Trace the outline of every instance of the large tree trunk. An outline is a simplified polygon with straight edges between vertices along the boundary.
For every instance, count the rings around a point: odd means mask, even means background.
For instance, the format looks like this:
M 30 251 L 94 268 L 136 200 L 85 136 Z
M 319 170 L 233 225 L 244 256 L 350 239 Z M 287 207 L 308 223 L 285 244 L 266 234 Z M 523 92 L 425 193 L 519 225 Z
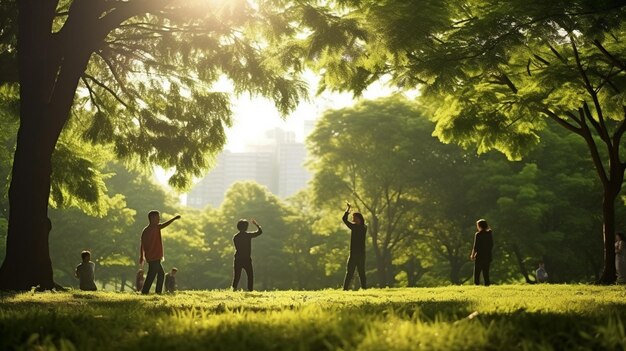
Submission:
M 48 76 L 46 60 L 51 24 L 51 7 L 22 1 L 19 4 L 18 58 L 20 85 L 20 126 L 17 138 L 17 146 L 14 157 L 9 197 L 10 211 L 5 260 L 0 268 L 0 290 L 28 290 L 35 286 L 47 289 L 53 289 L 52 269 L 48 247 L 48 237 L 51 226 L 47 214 L 51 169 L 51 158 L 54 146 L 50 144 L 46 129 L 49 121 L 46 76 Z
M 40 135 L 42 131 L 35 126 L 22 122 L 18 135 L 18 145 L 15 153 L 9 197 L 10 211 L 5 260 L 0 268 L 0 290 L 28 290 L 35 286 L 45 289 L 52 289 L 54 286 L 48 242 L 51 225 L 47 216 L 50 182 L 52 150 L 42 145 L 42 139 L 37 140 L 33 135 Z
M 52 157 L 57 141 L 69 114 L 78 82 L 85 69 L 93 48 L 88 47 L 86 37 L 92 33 L 86 30 L 78 33 L 84 37 L 70 37 L 66 42 L 67 46 L 55 41 L 53 45 L 52 24 L 57 6 L 55 1 L 20 0 L 18 4 L 18 56 L 20 88 L 20 127 L 18 133 L 9 194 L 10 211 L 5 260 L 0 268 L 0 290 L 28 290 L 35 286 L 45 290 L 55 288 L 49 250 L 48 239 L 51 228 L 48 211 L 52 166 Z M 90 18 L 81 18 L 85 23 Z

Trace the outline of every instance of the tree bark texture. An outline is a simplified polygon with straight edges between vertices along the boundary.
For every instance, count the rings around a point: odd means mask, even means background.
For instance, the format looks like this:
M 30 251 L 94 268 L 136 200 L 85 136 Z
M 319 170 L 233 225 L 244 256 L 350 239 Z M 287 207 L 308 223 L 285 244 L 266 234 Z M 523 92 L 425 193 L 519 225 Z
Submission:
M 18 72 L 20 84 L 20 123 L 13 163 L 9 193 L 9 203 L 10 209 L 5 260 L 0 268 L 0 290 L 30 290 L 33 286 L 48 290 L 55 287 L 48 242 L 51 223 L 48 217 L 48 212 L 52 167 L 52 155 L 61 132 L 68 118 L 79 79 L 86 67 L 92 48 L 88 43 L 89 33 L 73 35 L 66 35 L 64 41 L 52 35 L 52 22 L 55 15 L 56 1 L 23 0 L 18 2 Z M 81 22 L 86 25 L 90 18 L 85 18 Z

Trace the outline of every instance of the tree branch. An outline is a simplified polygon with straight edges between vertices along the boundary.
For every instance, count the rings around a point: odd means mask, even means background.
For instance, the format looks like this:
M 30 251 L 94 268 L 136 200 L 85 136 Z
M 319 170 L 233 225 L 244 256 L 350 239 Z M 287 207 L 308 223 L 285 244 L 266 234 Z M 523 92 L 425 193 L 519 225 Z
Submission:
M 609 147 L 611 146 L 611 142 L 607 128 L 605 123 L 600 104 L 595 91 L 589 80 L 585 70 L 582 66 L 576 44 L 572 35 L 570 33 L 570 41 L 572 46 L 577 67 L 582 78 L 586 89 L 593 99 L 598 119 L 596 122 L 593 117 L 585 101 L 584 104 L 586 115 L 602 139 L 606 142 Z
M 623 108 L 623 119 L 618 128 L 615 132 L 613 136 L 613 144 L 616 149 L 617 147 L 616 153 L 619 158 L 619 148 L 621 144 L 621 139 L 626 131 L 626 106 L 622 106 Z M 626 163 L 624 162 L 620 162 L 622 174 L 626 169 Z
M 616 66 L 622 70 L 626 70 L 626 63 L 625 63 L 614 56 L 605 49 L 597 38 L 593 42 L 594 45 L 602 52 L 604 56 L 608 58 L 611 63 Z
M 623 72 L 623 70 L 619 69 L 615 72 L 613 72 L 614 65 L 606 76 L 599 75 L 601 74 L 594 72 L 592 72 L 592 73 L 603 80 L 598 86 L 595 92 L 599 92 L 604 85 L 607 84 L 617 93 L 619 94 L 621 92 L 619 88 L 611 81 L 611 77 L 612 78 Z
M 119 26 L 125 21 L 131 18 L 142 14 L 155 12 L 165 8 L 173 0 L 136 0 L 119 3 L 118 6 L 109 12 L 99 20 L 100 28 L 100 34 L 103 38 L 110 32 Z
M 112 75 L 119 86 L 123 93 L 130 97 L 132 99 L 139 96 L 133 91 L 126 88 L 126 84 L 123 81 L 116 70 L 115 67 L 108 57 L 105 56 L 104 51 L 105 50 L 101 50 L 96 53 L 103 61 L 109 69 Z
M 594 165 L 601 181 L 605 187 L 609 185 L 609 180 L 605 169 L 600 156 L 598 150 L 597 146 L 589 128 L 585 123 L 583 123 L 582 130 L 582 135 L 588 146 L 588 148 L 591 154 Z M 583 122 L 585 118 L 584 115 L 585 113 L 581 107 L 579 110 L 580 117 Z
M 559 124 L 563 127 L 577 134 L 582 136 L 583 135 L 583 131 L 581 127 L 576 127 L 560 117 L 556 114 L 547 108 L 546 107 L 543 111 L 546 115 Z
M 130 109 L 129 105 L 124 101 L 110 88 L 103 83 L 98 80 L 94 77 L 86 73 L 85 72 L 84 77 L 88 78 L 96 84 L 105 90 L 114 97 L 117 101 L 121 103 L 125 108 Z
M 90 98 L 90 100 L 96 108 L 98 112 L 102 112 L 101 111 L 100 107 L 96 100 L 96 95 L 87 81 L 84 77 L 81 77 L 81 82 L 82 80 L 88 90 Z
M 560 54 L 551 44 L 547 44 L 550 49 L 552 52 L 561 62 L 566 64 L 567 63 L 567 59 L 566 59 L 561 55 Z

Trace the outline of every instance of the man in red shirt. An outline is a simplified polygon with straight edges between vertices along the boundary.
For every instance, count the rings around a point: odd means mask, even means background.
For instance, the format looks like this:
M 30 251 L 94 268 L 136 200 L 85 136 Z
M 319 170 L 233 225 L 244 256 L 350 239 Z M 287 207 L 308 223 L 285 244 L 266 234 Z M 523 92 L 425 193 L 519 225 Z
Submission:
M 140 256 L 139 263 L 143 268 L 144 261 L 148 262 L 148 272 L 142 290 L 142 294 L 148 294 L 155 277 L 157 277 L 156 290 L 157 295 L 162 293 L 164 277 L 164 271 L 160 261 L 164 258 L 161 234 L 161 230 L 169 225 L 176 220 L 181 218 L 180 214 L 163 223 L 159 223 L 160 219 L 160 215 L 158 211 L 153 210 L 148 213 L 149 223 L 143 230 L 141 238 Z

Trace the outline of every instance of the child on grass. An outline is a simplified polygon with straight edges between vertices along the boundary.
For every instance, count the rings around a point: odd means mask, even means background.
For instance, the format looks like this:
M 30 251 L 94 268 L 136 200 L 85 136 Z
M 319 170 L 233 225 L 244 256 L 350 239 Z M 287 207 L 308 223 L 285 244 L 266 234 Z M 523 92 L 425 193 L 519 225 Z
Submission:
M 177 268 L 172 268 L 170 272 L 171 273 L 166 274 L 165 277 L 165 288 L 166 292 L 170 293 L 174 293 L 176 289 L 176 278 Z
M 137 273 L 136 276 L 136 282 L 135 280 L 136 286 L 136 291 L 138 291 L 138 292 L 142 290 L 145 280 L 144 275 L 144 270 L 140 268 Z
M 75 271 L 75 275 L 79 280 L 79 289 L 87 291 L 93 291 L 97 290 L 97 288 L 94 280 L 95 270 L 95 264 L 90 261 L 90 252 L 86 250 L 81 252 L 82 263 L 77 266 Z

